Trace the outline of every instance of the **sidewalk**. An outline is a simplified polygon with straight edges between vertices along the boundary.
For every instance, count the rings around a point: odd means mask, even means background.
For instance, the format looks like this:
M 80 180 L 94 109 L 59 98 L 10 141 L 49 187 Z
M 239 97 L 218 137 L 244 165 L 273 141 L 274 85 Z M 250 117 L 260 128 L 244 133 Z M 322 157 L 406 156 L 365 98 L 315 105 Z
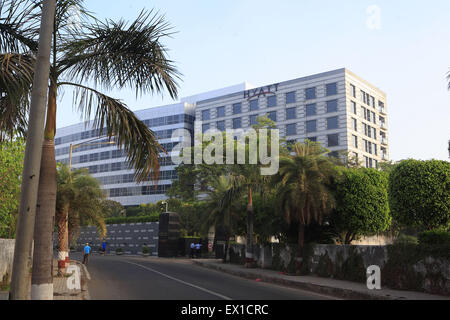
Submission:
M 191 261 L 198 265 L 227 273 L 237 276 L 249 279 L 295 287 L 302 289 L 347 299 L 366 300 L 450 300 L 450 297 L 443 296 L 411 291 L 404 291 L 388 289 L 374 290 L 367 289 L 366 285 L 359 283 L 312 276 L 294 276 L 286 275 L 274 270 L 256 268 L 252 269 L 245 268 L 241 265 L 228 264 L 223 264 L 221 260 L 213 259 L 192 259 Z
M 83 264 L 78 261 L 71 260 L 69 264 L 75 264 L 80 267 L 81 277 L 81 290 L 70 290 L 67 285 L 68 277 L 57 277 L 57 262 L 58 261 L 54 260 L 54 276 L 53 280 L 54 300 L 90 300 L 90 298 L 87 286 L 87 280 L 91 280 L 89 274 L 86 268 Z

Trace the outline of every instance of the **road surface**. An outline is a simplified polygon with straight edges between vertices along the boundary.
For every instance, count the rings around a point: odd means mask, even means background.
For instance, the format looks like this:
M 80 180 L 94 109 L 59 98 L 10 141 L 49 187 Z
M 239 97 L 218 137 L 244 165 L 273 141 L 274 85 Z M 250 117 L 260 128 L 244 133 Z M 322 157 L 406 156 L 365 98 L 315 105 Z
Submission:
M 236 300 L 326 300 L 335 298 L 311 292 L 252 280 L 245 279 L 195 265 L 187 259 L 170 259 L 151 257 L 123 256 L 102 256 L 95 254 L 90 257 L 87 267 L 91 277 L 88 286 L 90 297 L 94 300 Z M 73 254 L 72 259 L 82 260 L 80 255 Z

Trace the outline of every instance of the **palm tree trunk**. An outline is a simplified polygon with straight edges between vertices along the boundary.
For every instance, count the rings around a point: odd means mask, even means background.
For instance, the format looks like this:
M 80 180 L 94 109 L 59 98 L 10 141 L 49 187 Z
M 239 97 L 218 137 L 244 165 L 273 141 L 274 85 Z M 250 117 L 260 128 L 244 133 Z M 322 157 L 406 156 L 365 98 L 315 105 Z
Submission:
M 57 186 L 56 177 L 56 165 L 54 153 L 54 140 L 45 140 L 43 145 L 37 208 L 36 217 L 33 262 L 31 296 L 32 300 L 53 300 L 53 242 L 54 216 L 56 204 L 56 190 Z
M 51 45 L 51 40 L 56 4 L 56 0 L 46 0 L 42 2 L 42 13 L 39 37 L 39 45 L 35 70 L 30 108 L 27 144 L 25 155 L 19 211 L 13 266 L 10 297 L 11 300 L 23 300 L 28 299 L 29 290 L 29 255 L 32 249 L 33 235 L 35 224 L 35 215 L 37 208 L 37 187 L 39 187 L 38 179 L 40 152 L 43 134 L 42 130 L 44 122 L 45 106 L 48 80 L 49 76 L 49 69 Z
M 56 217 L 58 229 L 58 275 L 64 275 L 66 267 L 66 261 L 68 257 L 68 234 L 67 230 L 68 218 L 68 214 L 69 204 L 65 204 L 61 212 L 57 213 Z
M 303 264 L 303 255 L 304 241 L 305 225 L 301 222 L 299 222 L 298 231 L 298 252 L 296 262 L 296 274 L 300 276 L 301 272 Z
M 52 80 L 49 90 L 46 127 L 45 128 L 41 164 L 39 187 L 35 228 L 35 242 L 33 259 L 31 300 L 53 300 L 53 240 L 54 222 L 56 206 L 57 180 L 54 139 L 56 128 L 56 96 L 57 88 L 55 82 Z
M 246 250 L 245 263 L 245 267 L 250 268 L 254 267 L 253 250 L 253 209 L 252 194 L 252 190 L 253 189 L 249 188 L 249 200 L 247 210 L 247 243 Z

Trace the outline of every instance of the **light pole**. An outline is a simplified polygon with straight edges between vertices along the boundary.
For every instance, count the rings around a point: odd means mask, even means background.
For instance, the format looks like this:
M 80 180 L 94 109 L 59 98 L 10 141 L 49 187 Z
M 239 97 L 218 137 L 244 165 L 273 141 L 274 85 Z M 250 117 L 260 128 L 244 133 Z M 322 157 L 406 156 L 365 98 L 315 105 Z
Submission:
M 71 169 L 72 159 L 72 155 L 73 151 L 81 146 L 86 145 L 109 145 L 114 144 L 116 143 L 112 141 L 106 142 L 98 142 L 90 143 L 90 141 L 94 141 L 101 138 L 102 137 L 99 137 L 88 141 L 77 144 L 70 144 L 69 157 L 69 170 Z
M 168 202 L 164 201 L 161 203 L 166 205 L 166 212 L 168 212 Z

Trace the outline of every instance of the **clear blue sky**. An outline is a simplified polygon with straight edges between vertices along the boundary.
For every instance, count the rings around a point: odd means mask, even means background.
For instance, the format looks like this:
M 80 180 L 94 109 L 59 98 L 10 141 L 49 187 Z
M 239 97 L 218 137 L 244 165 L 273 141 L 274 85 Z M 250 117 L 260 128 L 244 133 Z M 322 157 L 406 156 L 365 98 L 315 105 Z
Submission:
M 219 0 L 135 0 L 131 1 L 107 0 L 86 1 L 86 6 L 100 18 L 134 20 L 142 8 L 160 10 L 178 33 L 164 41 L 183 76 L 180 88 L 180 96 L 187 96 L 247 81 L 257 86 L 268 84 L 339 68 L 346 67 L 386 92 L 388 97 L 390 157 L 394 160 L 407 158 L 448 160 L 447 142 L 450 138 L 450 93 L 447 89 L 445 76 L 450 67 L 450 0 L 421 1 L 401 0 L 390 1 L 340 0 Z M 162 98 L 149 95 L 137 99 L 132 91 L 110 92 L 115 97 L 123 99 L 133 111 L 173 102 L 166 96 Z M 77 113 L 72 113 L 71 93 L 67 91 L 59 106 L 58 115 L 58 127 L 79 123 L 80 118 Z M 366 8 L 375 4 L 380 10 L 380 29 L 369 28 L 367 23 L 371 17 Z

